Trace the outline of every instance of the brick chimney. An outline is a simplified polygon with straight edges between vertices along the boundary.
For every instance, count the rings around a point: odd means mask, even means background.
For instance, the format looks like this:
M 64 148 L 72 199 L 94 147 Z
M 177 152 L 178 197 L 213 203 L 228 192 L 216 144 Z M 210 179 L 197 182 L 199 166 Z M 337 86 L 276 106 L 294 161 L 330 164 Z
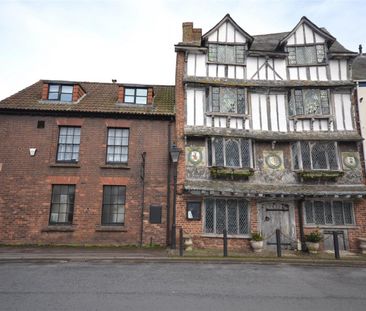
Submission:
M 191 22 L 186 22 L 182 24 L 183 32 L 183 43 L 191 45 L 201 46 L 202 29 L 200 28 L 193 28 L 193 23 Z

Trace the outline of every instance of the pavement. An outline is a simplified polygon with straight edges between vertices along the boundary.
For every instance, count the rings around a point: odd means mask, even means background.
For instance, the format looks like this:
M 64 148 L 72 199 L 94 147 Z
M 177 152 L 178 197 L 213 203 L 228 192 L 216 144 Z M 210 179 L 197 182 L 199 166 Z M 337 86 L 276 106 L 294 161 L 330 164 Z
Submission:
M 223 257 L 220 250 L 213 251 L 199 250 L 192 252 L 185 252 L 183 257 L 180 256 L 177 250 L 158 248 L 115 247 L 111 248 L 101 247 L 67 247 L 55 246 L 45 247 L 31 246 L 0 246 L 0 263 L 19 262 L 109 262 L 142 263 L 146 262 L 153 263 L 221 263 L 223 264 L 244 263 L 274 264 L 279 263 L 306 265 L 348 266 L 366 267 L 366 255 L 347 253 L 341 253 L 341 260 L 336 260 L 333 254 L 324 254 L 312 255 L 295 252 L 283 252 L 282 257 L 277 257 L 275 252 L 270 252 L 257 254 L 253 253 L 229 253 L 229 257 Z

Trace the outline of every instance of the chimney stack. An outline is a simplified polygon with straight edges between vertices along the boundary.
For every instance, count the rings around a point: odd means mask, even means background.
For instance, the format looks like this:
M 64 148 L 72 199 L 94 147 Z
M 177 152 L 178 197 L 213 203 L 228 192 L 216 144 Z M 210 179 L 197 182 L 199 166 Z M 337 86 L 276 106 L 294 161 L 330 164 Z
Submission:
M 183 43 L 199 46 L 201 45 L 202 29 L 200 28 L 193 28 L 193 23 L 191 22 L 186 22 L 182 24 L 183 32 Z

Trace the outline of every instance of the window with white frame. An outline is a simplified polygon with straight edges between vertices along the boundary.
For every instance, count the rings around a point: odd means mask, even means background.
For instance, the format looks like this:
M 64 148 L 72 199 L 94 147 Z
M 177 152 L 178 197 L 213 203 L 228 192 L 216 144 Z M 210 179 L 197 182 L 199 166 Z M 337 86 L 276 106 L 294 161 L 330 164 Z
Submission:
M 325 53 L 325 46 L 322 44 L 316 44 L 318 45 L 299 46 L 287 47 L 288 55 L 288 59 L 289 65 L 312 65 L 323 64 L 326 62 Z
M 291 91 L 291 99 L 289 105 L 289 116 L 298 115 L 330 115 L 330 108 L 329 101 L 328 90 L 322 89 L 296 89 Z
M 208 160 L 209 166 L 229 167 L 236 168 L 248 168 L 252 167 L 252 149 L 251 140 L 244 139 L 240 138 L 232 138 L 214 137 L 207 140 L 208 148 Z
M 59 137 L 57 155 L 57 162 L 79 162 L 80 137 L 80 127 L 72 127 L 64 126 L 59 128 Z
M 208 61 L 213 62 L 219 63 L 234 64 L 244 64 L 245 58 L 245 46 L 243 45 L 234 45 L 220 44 L 216 44 L 210 43 L 208 46 Z
M 210 199 L 205 199 L 205 216 L 204 233 L 209 234 L 222 234 L 224 229 L 226 229 L 229 235 L 244 235 L 249 234 L 249 205 L 248 201 L 244 200 L 230 199 Z
M 312 201 L 304 201 L 305 216 L 304 214 L 306 224 L 313 225 L 354 225 L 354 217 L 353 206 L 352 202 L 346 201 L 319 201 L 316 200 Z
M 245 89 L 241 88 L 211 87 L 211 106 L 208 110 L 215 112 L 229 113 L 240 114 L 245 114 Z
M 322 142 L 316 141 L 312 142 L 306 141 L 302 141 L 300 142 L 296 142 L 291 144 L 292 153 L 293 167 L 296 170 L 339 170 L 339 162 L 337 146 L 337 142 Z
M 129 129 L 121 128 L 108 128 L 107 151 L 107 163 L 115 164 L 122 163 L 128 163 L 128 156 L 129 134 Z

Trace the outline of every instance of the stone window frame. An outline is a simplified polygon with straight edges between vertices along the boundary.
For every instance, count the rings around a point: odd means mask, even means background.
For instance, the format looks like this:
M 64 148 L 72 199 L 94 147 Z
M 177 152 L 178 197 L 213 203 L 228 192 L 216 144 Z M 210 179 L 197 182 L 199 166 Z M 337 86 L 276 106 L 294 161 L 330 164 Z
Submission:
M 308 226 L 323 226 L 327 227 L 342 226 L 355 226 L 355 220 L 354 205 L 352 201 L 346 200 L 336 200 L 338 199 L 332 200 L 314 199 L 312 200 L 307 200 L 303 202 L 303 210 L 304 224 Z M 341 217 L 341 221 L 337 220 L 337 217 Z M 336 212 L 336 208 L 338 208 L 338 212 Z M 339 206 L 334 206 L 337 204 Z M 345 210 L 348 209 L 348 212 Z
M 290 92 L 290 100 L 288 110 L 289 116 L 320 116 L 331 117 L 331 104 L 330 100 L 331 98 L 329 89 L 313 89 L 292 89 Z M 310 102 L 309 97 L 313 94 L 313 100 L 316 95 L 319 102 Z
M 287 46 L 288 58 L 288 66 L 302 66 L 323 65 L 327 65 L 327 59 L 326 55 L 327 51 L 326 47 L 324 43 L 316 43 L 318 44 L 297 45 Z
M 74 85 L 66 84 L 49 84 L 48 89 L 48 95 L 47 99 L 51 101 L 69 102 L 73 102 L 73 97 Z M 70 90 L 71 87 L 71 92 Z
M 237 198 L 216 197 L 214 198 L 206 198 L 203 203 L 203 234 L 209 236 L 222 236 L 223 232 L 222 230 L 225 228 L 229 237 L 248 237 L 250 234 L 250 201 L 248 200 Z M 217 213 L 218 210 L 217 205 L 217 201 L 225 201 L 224 223 L 218 222 Z M 235 211 L 235 220 L 236 224 L 229 225 L 230 219 L 228 222 L 229 216 L 229 208 L 228 201 L 236 201 Z M 212 216 L 208 213 L 209 203 L 212 202 Z M 242 229 L 240 222 L 240 216 L 244 216 L 244 221 Z M 240 215 L 240 211 L 241 207 L 244 211 L 242 215 Z M 212 226 L 208 227 L 209 220 L 210 221 L 212 222 Z M 243 206 L 239 206 L 240 202 L 242 202 Z M 235 228 L 236 226 L 236 232 L 233 232 Z M 211 221 L 209 218 L 207 217 L 211 217 Z
M 125 87 L 124 90 L 124 103 L 131 104 L 145 105 L 147 104 L 148 94 L 148 88 L 134 87 Z
M 106 156 L 106 164 L 127 164 L 128 162 L 129 152 L 130 128 L 108 127 L 107 130 Z M 121 131 L 121 136 L 117 135 L 117 131 Z M 114 136 L 110 135 L 114 130 Z M 123 135 L 127 132 L 127 136 Z M 120 150 L 120 153 L 115 151 Z M 110 157 L 113 157 L 112 161 Z M 122 155 L 123 157 L 124 160 L 122 160 Z
M 126 185 L 103 185 L 103 197 L 101 219 L 101 226 L 120 226 L 125 224 L 125 216 L 126 194 Z M 117 211 L 114 210 L 117 208 Z
M 291 143 L 291 154 L 293 169 L 295 171 L 340 171 L 341 169 L 340 157 L 338 145 L 337 141 L 299 141 Z M 314 161 L 314 157 L 316 157 L 313 152 L 314 148 L 319 147 L 328 144 L 328 147 L 332 145 L 334 146 L 334 152 L 333 157 L 329 154 L 331 150 L 326 150 L 327 152 L 325 155 L 327 167 L 323 167 L 321 168 L 315 167 Z M 334 157 L 335 163 L 331 162 Z
M 208 162 L 208 166 L 218 167 L 237 168 L 253 168 L 253 151 L 252 140 L 248 139 L 233 137 L 207 137 Z M 237 158 L 239 162 L 239 165 L 229 165 L 228 160 L 228 154 L 233 157 L 233 153 L 228 150 L 228 142 L 232 142 L 238 146 L 238 153 Z M 221 155 L 222 159 L 218 160 L 217 156 L 220 151 L 216 152 L 216 148 L 215 141 L 220 140 L 218 139 L 222 139 L 223 143 L 223 147 L 222 148 L 223 154 Z
M 247 92 L 246 88 L 226 87 L 210 87 L 209 105 L 207 108 L 207 112 L 212 113 L 220 113 L 234 115 L 240 114 L 241 115 L 246 115 L 248 109 Z M 225 107 L 225 101 L 231 101 L 235 101 L 235 106 L 231 111 Z
M 71 225 L 73 221 L 74 208 L 76 188 L 76 184 L 52 184 L 51 203 L 49 219 L 49 225 Z M 64 219 L 60 220 L 61 214 Z
M 59 135 L 57 148 L 56 159 L 56 163 L 75 163 L 79 162 L 80 147 L 81 127 L 79 126 L 59 126 Z M 70 157 L 67 155 L 71 155 Z
M 246 59 L 246 44 L 240 43 L 241 44 L 235 43 L 237 44 L 219 43 L 215 42 L 215 43 L 210 42 L 208 45 L 208 52 L 207 56 L 208 62 L 215 63 L 224 64 L 241 65 L 245 65 Z M 225 54 L 225 58 L 219 56 Z

